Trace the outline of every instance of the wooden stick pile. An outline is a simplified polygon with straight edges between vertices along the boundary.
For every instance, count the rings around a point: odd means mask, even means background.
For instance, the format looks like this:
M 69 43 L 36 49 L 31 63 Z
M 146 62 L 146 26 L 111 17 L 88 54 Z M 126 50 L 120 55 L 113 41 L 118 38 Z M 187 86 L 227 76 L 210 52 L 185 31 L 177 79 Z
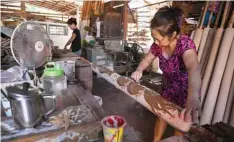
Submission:
M 213 28 L 210 27 L 213 14 L 214 14 L 212 10 L 210 12 L 209 20 L 207 28 L 202 29 L 204 18 L 207 11 L 207 6 L 210 2 L 206 2 L 201 22 L 199 27 L 195 31 L 192 37 L 197 47 L 198 51 L 198 58 L 200 62 L 201 68 L 202 83 L 201 92 L 202 109 L 201 124 L 213 124 L 222 121 L 231 125 L 234 126 L 234 103 L 233 99 L 234 93 L 234 74 L 233 76 L 234 68 L 234 63 L 231 61 L 234 61 L 234 31 L 233 27 L 234 17 L 233 4 L 229 2 L 222 2 L 219 6 L 219 11 L 217 14 L 215 23 Z M 220 21 L 221 19 L 221 24 L 219 25 Z
M 9 63 L 14 62 L 14 59 L 11 52 L 10 45 L 10 38 L 6 37 L 5 38 L 1 37 L 1 60 L 2 64 L 11 64 Z

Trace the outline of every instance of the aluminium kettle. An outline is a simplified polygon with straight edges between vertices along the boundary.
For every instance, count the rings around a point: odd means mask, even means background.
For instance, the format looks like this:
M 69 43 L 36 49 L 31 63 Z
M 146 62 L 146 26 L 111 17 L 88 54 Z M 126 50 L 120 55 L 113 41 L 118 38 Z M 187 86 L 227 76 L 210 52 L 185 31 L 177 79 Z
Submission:
M 26 82 L 22 84 L 18 84 L 11 86 L 6 87 L 6 89 L 11 106 L 12 113 L 14 120 L 15 123 L 18 128 L 30 128 L 35 126 L 40 123 L 42 119 L 54 111 L 56 104 L 55 96 L 42 96 L 40 91 L 39 88 L 30 86 L 30 84 Z M 47 98 L 52 99 L 53 103 L 53 108 L 47 112 L 45 107 L 44 100 Z

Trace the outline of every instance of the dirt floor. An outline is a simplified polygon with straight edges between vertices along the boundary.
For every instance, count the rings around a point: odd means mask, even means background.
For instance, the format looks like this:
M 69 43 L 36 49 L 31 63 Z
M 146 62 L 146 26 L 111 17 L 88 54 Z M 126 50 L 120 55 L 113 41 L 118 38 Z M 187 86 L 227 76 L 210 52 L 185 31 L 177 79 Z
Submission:
M 156 116 L 141 105 L 125 94 L 121 91 L 117 89 L 111 84 L 104 80 L 105 79 L 95 77 L 93 80 L 93 95 L 96 95 L 102 97 L 103 103 L 102 107 L 104 108 L 106 115 L 117 115 L 121 116 L 125 118 L 128 124 L 125 130 L 124 137 L 124 141 L 129 142 L 152 142 L 153 140 L 154 127 L 156 118 Z M 165 138 L 173 135 L 173 129 L 170 127 L 168 127 L 163 137 Z

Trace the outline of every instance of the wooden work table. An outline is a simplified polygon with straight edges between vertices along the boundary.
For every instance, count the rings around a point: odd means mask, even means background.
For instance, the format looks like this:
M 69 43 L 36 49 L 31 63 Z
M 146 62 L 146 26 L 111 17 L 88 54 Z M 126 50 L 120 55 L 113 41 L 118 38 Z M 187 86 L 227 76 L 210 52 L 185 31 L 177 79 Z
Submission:
M 5 134 L 4 137 L 1 132 L 2 139 L 1 137 L 1 141 L 21 141 L 25 142 L 36 141 L 50 141 L 56 138 L 60 138 L 61 136 L 65 136 L 66 140 L 73 141 L 77 141 L 79 137 L 73 134 L 87 135 L 86 136 L 90 139 L 96 139 L 100 136 L 100 132 L 102 132 L 102 128 L 100 122 L 101 120 L 105 115 L 103 108 L 100 106 L 93 96 L 90 91 L 86 90 L 81 86 L 77 84 L 74 85 L 68 85 L 68 92 L 66 97 L 61 97 L 57 104 L 58 111 L 59 110 L 61 110 L 69 106 L 73 106 L 82 104 L 88 106 L 91 110 L 94 115 L 95 119 L 94 121 L 86 123 L 80 124 L 71 125 L 66 131 L 64 127 L 51 130 L 43 131 L 39 131 L 35 133 L 30 133 L 30 131 L 27 133 L 22 133 L 22 135 L 18 135 L 12 134 L 11 135 L 7 134 L 7 139 Z M 9 120 L 13 118 L 2 117 L 2 123 L 7 122 L 5 121 Z M 74 135 L 72 138 L 68 136 Z

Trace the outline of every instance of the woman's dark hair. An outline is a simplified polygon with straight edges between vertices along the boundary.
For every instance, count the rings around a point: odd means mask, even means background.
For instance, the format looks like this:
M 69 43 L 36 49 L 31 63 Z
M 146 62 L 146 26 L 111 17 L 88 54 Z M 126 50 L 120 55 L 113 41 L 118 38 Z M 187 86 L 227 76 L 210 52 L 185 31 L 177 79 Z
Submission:
M 176 31 L 178 33 L 180 33 L 180 28 L 182 20 L 182 10 L 176 7 L 170 7 L 167 6 L 160 8 L 156 13 L 151 22 L 150 28 L 153 29 L 157 29 L 162 36 L 172 36 L 173 32 Z
M 77 23 L 76 18 L 70 18 L 67 22 L 68 25 L 72 25 L 73 24 L 77 25 Z

